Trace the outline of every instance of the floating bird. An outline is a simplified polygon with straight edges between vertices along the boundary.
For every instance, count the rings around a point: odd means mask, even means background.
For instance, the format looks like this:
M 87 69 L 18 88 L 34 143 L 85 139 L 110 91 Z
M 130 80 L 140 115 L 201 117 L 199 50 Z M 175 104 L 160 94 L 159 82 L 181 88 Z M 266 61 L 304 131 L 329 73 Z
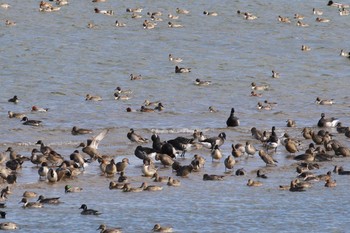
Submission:
M 147 139 L 136 133 L 135 133 L 134 129 L 131 128 L 127 134 L 127 137 L 130 141 L 140 143 L 147 143 L 148 141 L 148 139 Z
M 19 100 L 16 94 L 13 98 L 8 99 L 8 102 L 17 103 L 19 102 Z
M 101 213 L 99 211 L 91 209 L 88 209 L 86 204 L 82 204 L 80 208 L 78 209 L 82 209 L 84 210 L 80 213 L 83 215 L 100 215 Z
M 333 99 L 326 100 L 328 99 L 320 99 L 320 97 L 317 97 L 315 102 L 320 105 L 331 105 L 335 102 L 334 101 Z
M 321 113 L 321 118 L 318 122 L 318 127 L 335 127 L 339 121 L 338 119 L 333 117 L 331 118 L 325 118 L 325 114 L 323 113 Z
M 38 120 L 30 120 L 26 117 L 23 117 L 21 121 L 25 122 L 22 124 L 25 125 L 36 126 L 40 126 L 42 125 L 42 121 Z
M 59 199 L 60 199 L 60 197 L 46 198 L 42 195 L 40 195 L 37 201 L 40 203 L 45 204 L 59 204 L 61 203 Z
M 175 73 L 187 73 L 191 72 L 191 68 L 187 68 L 175 66 Z
M 216 181 L 220 181 L 224 179 L 224 176 L 221 175 L 217 175 L 211 174 L 212 175 L 206 174 L 203 175 L 203 180 Z
M 121 233 L 122 231 L 122 229 L 120 228 L 106 228 L 108 227 L 104 224 L 101 224 L 97 230 L 101 230 L 100 233 Z
M 231 112 L 229 117 L 228 118 L 226 122 L 227 127 L 235 127 L 240 125 L 240 122 L 238 118 L 234 116 L 235 111 L 234 108 L 231 108 Z
M 27 198 L 22 198 L 22 200 L 18 203 L 24 203 L 23 206 L 23 208 L 41 208 L 43 207 L 42 203 L 36 202 L 28 202 Z
M 91 129 L 77 128 L 79 127 L 74 126 L 71 131 L 71 134 L 74 135 L 89 134 L 93 132 Z

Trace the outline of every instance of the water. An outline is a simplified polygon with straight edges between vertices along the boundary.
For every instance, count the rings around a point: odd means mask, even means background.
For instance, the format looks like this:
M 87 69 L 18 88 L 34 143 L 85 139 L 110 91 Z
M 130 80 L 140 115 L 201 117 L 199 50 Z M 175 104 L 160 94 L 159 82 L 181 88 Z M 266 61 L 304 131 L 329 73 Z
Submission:
M 2 25 L 0 35 L 2 46 L 0 50 L 1 77 L 0 108 L 0 144 L 3 151 L 10 145 L 19 153 L 29 156 L 37 141 L 41 139 L 67 158 L 79 143 L 90 137 L 70 135 L 71 127 L 93 128 L 95 135 L 106 128 L 112 129 L 98 147 L 103 154 L 116 155 L 116 162 L 127 156 L 131 163 L 126 172 L 134 187 L 145 181 L 153 183 L 149 178 L 140 177 L 142 161 L 133 156 L 136 145 L 125 138 L 130 127 L 148 138 L 156 131 L 164 141 L 181 136 L 190 137 L 194 129 L 202 130 L 207 136 L 216 136 L 221 132 L 226 132 L 227 140 L 221 148 L 226 158 L 231 152 L 231 145 L 251 140 L 250 127 L 269 131 L 274 124 L 279 135 L 288 132 L 291 136 L 301 138 L 302 127 L 315 127 L 321 113 L 339 118 L 345 126 L 349 121 L 347 80 L 349 72 L 349 59 L 339 56 L 340 50 L 350 48 L 346 31 L 350 25 L 349 16 L 339 16 L 337 8 L 326 7 L 326 1 L 223 1 L 218 2 L 198 1 L 131 1 L 96 3 L 81 1 L 72 1 L 58 12 L 44 13 L 38 11 L 39 1 L 10 1 L 11 9 L 0 9 L 2 22 L 9 18 L 18 24 L 12 27 Z M 202 154 L 208 161 L 202 171 L 181 179 L 181 187 L 166 187 L 160 192 L 125 193 L 108 189 L 109 182 L 116 179 L 101 177 L 97 162 L 91 163 L 77 179 L 51 184 L 38 181 L 37 169 L 27 161 L 18 173 L 18 183 L 12 186 L 13 192 L 6 202 L 7 220 L 17 222 L 23 232 L 59 232 L 66 230 L 73 232 L 95 232 L 100 223 L 122 227 L 124 232 L 150 232 L 155 223 L 173 226 L 175 232 L 291 232 L 311 230 L 317 232 L 346 232 L 350 225 L 347 217 L 349 202 L 346 198 L 348 187 L 348 177 L 333 175 L 339 185 L 333 189 L 326 189 L 323 182 L 315 183 L 307 192 L 299 193 L 278 190 L 278 185 L 287 185 L 296 175 L 292 160 L 286 158 L 288 152 L 281 146 L 275 155 L 280 164 L 275 168 L 267 168 L 258 156 L 240 160 L 235 169 L 243 167 L 248 171 L 248 176 L 240 177 L 228 175 L 223 182 L 202 182 L 203 173 L 224 174 L 224 162 L 212 163 L 209 150 L 189 151 L 185 159 L 179 159 L 182 164 L 188 164 L 195 153 Z M 26 189 L 48 196 L 60 196 L 63 203 L 57 206 L 34 210 L 22 209 L 18 203 Z M 152 113 L 126 112 L 126 108 L 139 109 L 146 99 L 163 102 L 165 111 Z M 18 119 L 8 119 L 7 111 L 26 113 L 30 119 L 43 120 L 43 127 L 34 128 L 22 125 Z M 167 13 L 175 14 L 176 7 L 190 9 L 191 15 L 181 15 L 177 22 L 185 26 L 177 29 L 167 27 Z M 163 11 L 162 21 L 152 30 L 142 29 L 142 23 L 148 12 Z M 263 168 L 269 177 L 261 187 L 246 187 L 248 178 L 256 179 L 255 170 Z M 251 82 L 269 84 L 271 88 L 259 98 L 249 96 Z M 189 74 L 174 74 L 175 64 L 168 61 L 168 53 L 185 60 L 178 66 L 193 68 Z M 134 91 L 129 101 L 117 101 L 112 98 L 116 86 Z M 226 128 L 225 122 L 233 106 L 242 126 L 232 129 Z M 345 158 L 322 164 L 317 174 L 325 173 L 336 165 L 350 166 Z M 101 216 L 81 216 L 79 208 L 83 203 L 102 212 Z M 314 7 L 324 10 L 323 17 L 331 19 L 330 23 L 316 23 L 311 11 Z M 270 111 L 260 111 L 256 109 L 257 102 L 266 100 L 279 103 Z M 83 187 L 84 191 L 79 194 L 63 194 L 66 183 Z M 295 12 L 304 15 L 309 27 L 303 28 L 297 27 L 293 18 Z M 125 8 L 143 7 L 142 18 L 133 20 Z M 259 18 L 248 22 L 236 14 L 237 10 L 253 12 Z M 320 106 L 313 103 L 317 97 L 334 99 L 336 104 L 332 106 Z M 93 13 L 95 7 L 115 10 L 114 17 Z M 195 78 L 212 81 L 212 85 L 204 87 L 193 86 Z M 86 94 L 99 95 L 104 99 L 100 102 L 85 102 Z M 31 113 L 32 105 L 50 108 L 48 113 Z M 287 16 L 293 21 L 290 25 L 277 22 L 278 15 Z M 212 17 L 202 15 L 203 10 L 217 11 L 220 16 Z M 286 128 L 286 119 L 295 119 L 297 128 Z M 348 145 L 348 139 L 332 130 L 336 139 Z M 144 80 L 130 81 L 129 74 L 141 74 Z M 6 101 L 16 94 L 21 101 L 15 105 Z M 170 169 L 160 168 L 160 175 L 174 176 Z M 127 24 L 125 28 L 113 27 L 116 19 Z M 271 79 L 271 69 L 280 73 L 280 79 Z M 302 53 L 300 49 L 303 44 L 310 46 L 312 51 Z M 220 112 L 208 113 L 208 106 L 214 106 Z M 90 21 L 97 25 L 93 30 L 86 27 Z M 310 141 L 303 141 L 301 151 L 305 149 Z M 260 144 L 254 140 L 254 145 L 260 149 Z

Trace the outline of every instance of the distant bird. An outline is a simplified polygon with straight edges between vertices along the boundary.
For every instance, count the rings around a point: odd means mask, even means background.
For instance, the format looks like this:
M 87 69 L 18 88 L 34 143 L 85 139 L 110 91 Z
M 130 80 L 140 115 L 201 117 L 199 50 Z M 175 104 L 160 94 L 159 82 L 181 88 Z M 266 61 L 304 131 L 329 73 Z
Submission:
M 225 132 L 221 132 L 217 137 L 213 137 L 207 138 L 203 140 L 200 142 L 198 143 L 208 148 L 213 149 L 217 144 L 220 148 L 220 146 L 223 145 L 226 139 L 226 134 Z
M 255 181 L 251 179 L 249 179 L 247 183 L 247 186 L 255 187 L 262 186 L 262 183 L 259 181 Z
M 225 172 L 226 172 L 228 168 L 230 170 L 233 169 L 236 162 L 233 156 L 229 155 L 224 161 L 225 168 Z
M 187 68 L 175 66 L 175 73 L 187 73 L 191 72 L 191 68 Z
M 240 122 L 238 118 L 234 116 L 235 111 L 233 107 L 231 110 L 231 111 L 230 115 L 227 120 L 226 123 L 227 127 L 235 127 L 240 125 Z
M 101 224 L 97 230 L 101 230 L 100 233 L 122 233 L 122 229 L 120 228 L 106 228 L 108 227 L 104 224 Z
M 212 175 L 206 174 L 203 175 L 203 180 L 216 181 L 223 180 L 225 176 L 219 175 L 218 175 L 210 174 Z
M 296 127 L 296 122 L 293 120 L 289 119 L 285 122 L 287 122 L 287 125 L 285 126 L 290 127 Z
M 30 120 L 26 117 L 23 117 L 21 121 L 23 121 L 23 125 L 37 126 L 41 126 L 42 125 L 42 121 L 38 120 Z
M 127 134 L 127 137 L 130 141 L 140 143 L 147 143 L 148 141 L 148 139 L 147 139 L 136 133 L 135 133 L 134 129 L 131 128 Z
M 276 166 L 277 161 L 274 159 L 268 154 L 263 150 L 259 150 L 259 155 L 262 160 L 266 163 L 266 166 Z
M 13 98 L 8 99 L 8 102 L 17 103 L 19 102 L 19 100 L 16 94 Z
M 272 78 L 279 78 L 280 76 L 281 75 L 277 72 L 273 70 L 272 71 Z
M 40 195 L 37 201 L 38 202 L 44 204 L 59 204 L 62 202 L 59 199 L 61 198 L 59 197 L 46 198 L 42 195 Z
M 222 157 L 223 156 L 221 150 L 220 150 L 218 145 L 215 145 L 211 152 L 212 162 L 215 158 L 215 160 L 220 160 Z
M 72 135 L 76 135 L 87 134 L 94 132 L 90 129 L 87 129 L 79 128 L 75 126 L 74 126 L 71 131 Z
M 322 99 L 319 97 L 317 97 L 315 103 L 319 104 L 320 105 L 331 105 L 335 102 L 334 101 L 333 99 Z
M 82 143 L 77 147 L 83 147 L 82 151 L 87 154 L 92 158 L 90 159 L 96 160 L 97 158 L 101 158 L 102 156 L 98 151 L 98 146 L 102 139 L 106 136 L 109 131 L 109 129 L 105 129 L 97 135 L 91 139 L 88 139 L 87 141 L 87 145 L 86 145 L 83 143 Z
M 257 171 L 257 177 L 260 178 L 266 179 L 267 178 L 266 174 L 262 174 L 260 169 L 258 170 Z
M 78 209 L 82 209 L 84 210 L 80 213 L 83 215 L 100 215 L 101 213 L 99 211 L 91 209 L 88 209 L 86 204 L 82 204 L 80 208 Z
M 168 58 L 169 60 L 170 61 L 179 63 L 183 61 L 183 59 L 178 57 L 173 57 L 172 54 L 169 54 Z
M 102 97 L 100 96 L 95 96 L 88 94 L 87 93 L 85 100 L 88 101 L 101 101 L 102 99 Z
M 23 208 L 41 208 L 43 207 L 42 203 L 36 202 L 28 202 L 27 198 L 22 198 L 22 200 L 18 203 L 23 203 Z
M 180 156 L 180 157 L 184 157 L 186 152 L 192 150 L 194 147 L 194 143 L 193 145 L 194 139 L 195 138 L 187 138 L 179 136 L 180 137 L 178 137 L 174 139 L 168 140 L 167 143 L 169 143 L 177 150 L 182 152 Z
M 156 155 L 156 150 L 155 150 L 152 148 L 147 147 L 143 147 L 140 145 L 138 146 L 137 146 L 134 152 L 134 155 L 138 158 L 142 160 L 146 159 L 147 158 L 154 158 Z
M 66 185 L 65 188 L 65 193 L 70 193 L 81 192 L 83 189 L 81 187 L 77 187 L 69 185 Z
M 173 228 L 168 226 L 162 226 L 159 224 L 155 224 L 152 230 L 154 232 L 173 232 Z

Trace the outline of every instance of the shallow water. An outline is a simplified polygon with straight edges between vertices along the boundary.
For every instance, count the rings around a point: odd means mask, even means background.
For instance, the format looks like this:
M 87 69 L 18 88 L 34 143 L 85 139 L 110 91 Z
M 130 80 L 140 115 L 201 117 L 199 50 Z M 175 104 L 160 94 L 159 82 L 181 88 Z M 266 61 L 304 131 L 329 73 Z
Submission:
M 10 19 L 18 24 L 12 27 L 1 25 L 0 39 L 3 45 L 0 49 L 1 72 L 0 85 L 0 146 L 3 151 L 12 146 L 18 153 L 29 156 L 39 138 L 68 158 L 78 144 L 91 136 L 72 136 L 71 127 L 92 128 L 95 135 L 107 127 L 110 131 L 99 147 L 103 154 L 116 155 L 116 162 L 127 156 L 130 160 L 127 175 L 135 187 L 143 181 L 153 183 L 151 179 L 140 177 L 142 161 L 133 155 L 136 145 L 125 137 L 131 127 L 149 139 L 153 133 L 158 133 L 163 141 L 180 136 L 191 137 L 194 129 L 202 130 L 206 136 L 216 136 L 221 132 L 226 132 L 227 140 L 221 148 L 225 157 L 231 153 L 231 144 L 242 143 L 252 139 L 250 132 L 251 127 L 269 131 L 274 124 L 279 135 L 288 132 L 291 136 L 301 138 L 302 127 L 315 127 L 321 113 L 339 118 L 345 126 L 350 121 L 347 84 L 350 60 L 339 55 L 341 49 L 350 49 L 346 30 L 350 25 L 349 16 L 339 16 L 337 8 L 326 7 L 326 1 L 280 1 L 272 3 L 267 1 L 221 1 L 215 4 L 209 1 L 189 1 L 185 3 L 178 1 L 131 1 L 96 3 L 81 1 L 72 1 L 57 12 L 38 12 L 39 1 L 12 0 L 8 10 L 0 8 L 1 20 Z M 311 230 L 315 232 L 346 232 L 350 225 L 347 216 L 349 205 L 347 198 L 348 177 L 333 175 L 339 185 L 333 189 L 326 189 L 323 182 L 315 183 L 307 192 L 299 193 L 278 190 L 278 185 L 287 185 L 296 175 L 294 161 L 286 158 L 288 153 L 281 145 L 274 157 L 280 162 L 276 168 L 267 168 L 256 153 L 255 158 L 240 159 L 235 169 L 243 167 L 248 171 L 248 176 L 238 177 L 227 174 L 223 182 L 202 182 L 203 173 L 224 174 L 224 161 L 211 163 L 210 152 L 206 149 L 188 152 L 185 159 L 178 159 L 183 164 L 188 164 L 196 153 L 203 155 L 208 161 L 202 171 L 181 179 L 181 187 L 165 187 L 161 192 L 124 193 L 119 190 L 108 190 L 109 182 L 116 179 L 102 177 L 97 162 L 90 164 L 78 178 L 54 184 L 38 181 L 37 169 L 27 161 L 18 173 L 18 183 L 12 186 L 12 193 L 6 202 L 7 220 L 17 222 L 23 232 L 59 232 L 66 230 L 73 232 L 95 232 L 100 223 L 123 228 L 123 232 L 150 232 L 155 223 L 174 226 L 174 232 L 291 232 Z M 18 203 L 26 189 L 48 196 L 60 196 L 63 203 L 37 210 L 22 209 Z M 126 112 L 126 108 L 139 109 L 146 99 L 163 102 L 165 111 L 152 113 Z M 43 126 L 35 128 L 22 125 L 18 119 L 8 119 L 7 111 L 26 113 L 30 119 L 43 120 Z M 147 12 L 163 11 L 162 21 L 154 29 L 145 31 L 141 26 Z M 188 9 L 191 13 L 176 20 L 183 28 L 167 28 L 167 13 L 175 14 L 176 7 Z M 261 187 L 247 187 L 248 178 L 256 179 L 255 170 L 263 168 L 269 177 Z M 271 88 L 259 98 L 250 96 L 250 82 L 269 84 Z M 168 61 L 168 53 L 184 59 L 178 66 L 193 68 L 189 74 L 174 74 L 175 64 Z M 340 164 L 349 169 L 350 163 L 345 158 L 322 164 L 316 174 L 323 174 Z M 116 86 L 134 91 L 129 101 L 117 101 L 112 98 Z M 225 122 L 233 106 L 242 126 L 233 129 L 227 128 Z M 102 212 L 101 216 L 81 216 L 79 208 L 83 203 Z M 323 17 L 331 19 L 330 23 L 316 23 L 311 11 L 314 7 L 324 10 Z M 279 103 L 270 111 L 260 111 L 256 109 L 257 102 L 266 100 Z M 309 27 L 303 28 L 297 27 L 293 18 L 295 12 L 304 15 Z M 142 19 L 132 19 L 125 8 L 143 7 Z M 65 184 L 84 187 L 81 194 L 63 194 Z M 317 96 L 335 99 L 334 106 L 321 106 L 314 103 Z M 257 20 L 247 21 L 235 13 L 238 10 L 251 12 L 258 16 Z M 114 17 L 93 13 L 95 7 L 114 10 Z M 213 81 L 211 86 L 199 87 L 193 84 L 196 78 Z M 89 94 L 102 96 L 103 102 L 87 102 L 84 97 Z M 48 113 L 31 113 L 32 105 L 49 108 Z M 332 129 L 336 139 L 348 146 L 349 140 Z M 285 24 L 277 21 L 278 15 L 290 17 L 292 24 Z M 219 17 L 203 16 L 203 10 L 218 11 Z M 286 128 L 286 119 L 295 119 L 297 128 Z M 143 80 L 130 81 L 129 74 L 142 74 Z M 160 168 L 160 175 L 175 176 L 170 169 Z M 17 105 L 6 101 L 15 94 L 21 99 Z M 116 19 L 127 24 L 125 28 L 113 27 Z M 280 79 L 271 79 L 271 69 L 280 73 Z M 312 51 L 304 52 L 300 50 L 302 44 L 310 46 Z M 219 110 L 216 114 L 208 112 L 209 105 Z M 301 152 L 311 142 L 302 141 Z M 88 21 L 98 26 L 93 29 L 87 28 Z M 262 146 L 254 140 L 257 149 Z

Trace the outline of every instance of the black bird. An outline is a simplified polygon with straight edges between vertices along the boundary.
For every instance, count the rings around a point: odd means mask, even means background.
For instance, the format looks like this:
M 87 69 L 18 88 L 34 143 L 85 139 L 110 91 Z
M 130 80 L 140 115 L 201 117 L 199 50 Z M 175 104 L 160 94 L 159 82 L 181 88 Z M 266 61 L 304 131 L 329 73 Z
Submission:
M 16 94 L 13 98 L 8 99 L 8 102 L 17 103 L 19 102 L 19 100 Z
M 218 145 L 219 147 L 223 144 L 226 139 L 226 134 L 223 132 L 221 133 L 216 137 L 207 138 L 199 143 L 206 147 L 212 149 L 216 146 L 214 145 Z
M 146 158 L 153 157 L 155 156 L 156 152 L 157 151 L 152 148 L 147 147 L 137 146 L 134 152 L 134 155 L 138 158 L 142 160 Z
M 160 153 L 163 143 L 161 141 L 159 135 L 155 134 L 154 133 L 151 137 L 152 143 L 152 147 L 156 152 Z
M 170 140 L 166 141 L 169 143 L 177 150 L 182 151 L 181 156 L 182 157 L 184 157 L 187 150 L 188 151 L 192 149 L 194 139 L 193 138 L 189 139 L 184 137 L 177 137 L 177 138 Z
M 234 112 L 235 112 L 234 108 L 232 108 L 231 111 L 230 115 L 227 120 L 226 123 L 228 128 L 229 127 L 235 127 L 240 125 L 240 122 L 238 118 L 234 116 Z

